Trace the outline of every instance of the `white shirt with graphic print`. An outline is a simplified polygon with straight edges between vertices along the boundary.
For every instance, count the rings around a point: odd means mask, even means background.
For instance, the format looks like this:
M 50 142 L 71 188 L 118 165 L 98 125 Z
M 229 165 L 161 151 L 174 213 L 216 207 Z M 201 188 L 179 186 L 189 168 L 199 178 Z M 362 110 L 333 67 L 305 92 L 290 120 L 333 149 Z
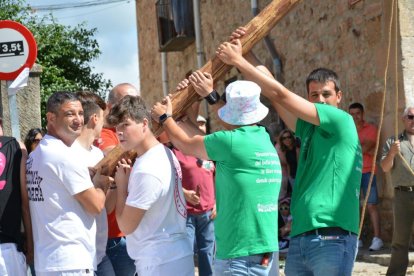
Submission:
M 87 212 L 74 196 L 94 186 L 90 178 L 88 169 L 83 162 L 78 162 L 82 157 L 83 151 L 68 147 L 60 140 L 50 135 L 46 135 L 35 150 L 31 153 L 27 163 L 26 174 L 33 231 L 35 266 L 36 272 L 49 272 L 86 269 L 93 269 L 95 261 L 95 244 L 96 228 L 95 217 Z

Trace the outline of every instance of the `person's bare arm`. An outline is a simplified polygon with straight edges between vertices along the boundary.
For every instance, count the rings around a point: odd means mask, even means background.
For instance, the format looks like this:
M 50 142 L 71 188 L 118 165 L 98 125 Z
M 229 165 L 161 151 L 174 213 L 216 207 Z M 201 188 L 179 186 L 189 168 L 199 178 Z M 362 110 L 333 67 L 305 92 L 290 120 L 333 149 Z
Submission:
M 110 189 L 110 188 L 107 190 L 105 204 L 105 208 L 108 214 L 112 213 L 116 206 L 117 196 L 117 188 L 115 189 Z
M 105 206 L 105 199 L 106 199 L 105 195 L 108 185 L 111 180 L 108 176 L 101 175 L 101 169 L 99 168 L 96 172 L 92 179 L 94 186 L 79 193 L 75 194 L 75 198 L 79 201 L 83 208 L 89 213 L 93 215 L 97 215 L 101 213 L 101 212 Z
M 113 177 L 108 176 L 104 175 L 101 174 L 101 168 L 97 169 L 96 169 L 92 167 L 88 167 L 89 171 L 94 183 L 95 187 L 102 187 L 102 190 L 106 191 L 105 202 L 105 208 L 108 214 L 109 214 L 115 209 L 116 197 L 116 193 L 114 190 L 117 188 Z
M 397 154 L 399 153 L 400 149 L 400 141 L 398 140 L 396 140 L 391 146 L 386 156 L 380 163 L 380 165 L 384 171 L 385 172 L 389 172 L 392 168 L 394 163 L 394 159 Z
M 22 152 L 22 156 L 20 166 L 20 186 L 21 198 L 22 206 L 21 204 L 22 212 L 22 217 L 25 235 L 26 255 L 26 261 L 29 265 L 33 263 L 34 252 L 33 237 L 31 219 L 27 189 L 26 166 L 27 157 L 28 157 L 27 151 L 23 143 L 19 142 L 20 147 Z
M 208 158 L 204 143 L 204 136 L 198 135 L 192 136 L 194 137 L 189 137 L 186 132 L 179 127 L 172 117 L 168 117 L 163 123 L 163 128 L 167 133 L 170 140 L 173 144 L 178 149 L 185 154 L 194 156 L 204 160 L 208 160 Z M 152 111 L 152 116 L 154 120 L 158 121 L 160 116 L 165 113 L 172 114 L 172 103 L 168 95 L 164 100 L 163 104 L 158 102 L 153 106 Z
M 297 116 L 290 112 L 285 108 L 281 105 L 276 102 L 272 102 L 272 105 L 275 109 L 278 114 L 287 126 L 290 129 L 294 131 L 296 126 Z M 267 67 L 263 65 L 253 52 L 250 51 L 244 55 L 244 58 L 258 70 L 263 73 L 267 76 L 274 79 L 273 74 L 269 71 Z M 242 27 L 238 27 L 230 36 L 229 41 L 237 43 L 236 40 L 242 38 L 246 33 L 246 28 Z M 255 81 L 252 79 L 250 79 L 249 75 L 244 75 L 242 71 L 243 76 L 246 80 Z M 267 94 L 266 92 L 263 92 L 263 96 Z
M 267 76 L 261 71 L 256 68 L 242 56 L 242 49 L 240 40 L 236 39 L 233 43 L 226 42 L 221 44 L 216 52 L 217 56 L 225 63 L 231 65 L 236 66 L 246 78 L 258 84 L 262 89 L 262 94 L 269 99 L 273 106 L 278 104 L 285 108 L 285 109 L 303 120 L 315 125 L 319 125 L 320 123 L 316 108 L 314 104 L 290 91 L 272 77 Z M 293 130 L 295 129 L 290 125 L 289 127 Z
M 207 97 L 214 89 L 214 82 L 212 77 L 211 74 L 197 70 L 190 75 L 188 79 L 185 79 L 178 84 L 176 88 L 176 90 L 181 90 L 185 88 L 191 83 L 191 84 L 196 92 L 203 98 Z M 215 112 L 225 104 L 221 98 L 220 96 L 220 99 L 214 104 L 209 104 L 212 108 L 213 112 Z
M 79 193 L 74 195 L 74 196 L 80 203 L 85 210 L 89 213 L 93 215 L 96 215 L 100 214 L 104 207 L 105 203 L 105 194 L 103 190 L 99 188 L 92 187 Z
M 120 229 L 123 233 L 127 235 L 132 233 L 139 225 L 146 212 L 146 210 L 141 209 L 126 205 L 126 201 L 128 193 L 128 184 L 131 167 L 125 162 L 119 162 L 117 168 L 115 175 L 115 181 L 117 184 L 117 194 L 116 207 L 115 212 L 118 225 Z

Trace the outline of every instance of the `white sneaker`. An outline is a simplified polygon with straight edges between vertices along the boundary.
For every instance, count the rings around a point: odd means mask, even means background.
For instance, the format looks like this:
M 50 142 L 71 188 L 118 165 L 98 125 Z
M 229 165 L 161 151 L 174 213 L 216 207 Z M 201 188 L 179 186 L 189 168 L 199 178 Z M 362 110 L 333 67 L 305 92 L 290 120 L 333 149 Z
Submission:
M 369 248 L 370 251 L 375 251 L 380 250 L 383 246 L 383 242 L 380 238 L 374 237 L 372 241 L 371 246 Z
M 361 239 L 358 239 L 358 248 L 362 248 L 363 247 L 363 243 Z

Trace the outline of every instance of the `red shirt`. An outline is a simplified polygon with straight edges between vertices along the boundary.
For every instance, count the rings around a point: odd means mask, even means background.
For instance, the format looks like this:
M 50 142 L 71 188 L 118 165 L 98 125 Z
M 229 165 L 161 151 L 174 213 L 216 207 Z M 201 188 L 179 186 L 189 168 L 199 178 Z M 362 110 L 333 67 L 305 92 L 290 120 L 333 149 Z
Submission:
M 182 185 L 184 189 L 196 191 L 199 190 L 200 198 L 200 204 L 195 206 L 188 202 L 187 203 L 187 211 L 191 214 L 200 214 L 210 210 L 214 207 L 215 201 L 214 178 L 215 167 L 212 161 L 201 160 L 189 155 L 185 155 L 177 149 L 173 148 L 173 151 L 177 158 L 180 164 L 182 172 Z
M 119 144 L 119 140 L 115 130 L 114 128 L 103 128 L 100 137 L 99 141 L 97 146 L 102 150 L 106 148 L 111 146 L 115 146 Z M 120 231 L 116 220 L 115 209 L 113 212 L 108 214 L 107 216 L 108 224 L 108 238 L 114 238 L 126 236 Z
M 358 135 L 361 145 L 365 141 L 371 141 L 375 143 L 377 138 L 377 134 L 378 130 L 375 126 L 364 121 L 362 127 L 358 129 L 357 127 Z M 363 152 L 363 168 L 362 173 L 366 173 L 371 172 L 372 169 L 373 155 L 374 154 Z

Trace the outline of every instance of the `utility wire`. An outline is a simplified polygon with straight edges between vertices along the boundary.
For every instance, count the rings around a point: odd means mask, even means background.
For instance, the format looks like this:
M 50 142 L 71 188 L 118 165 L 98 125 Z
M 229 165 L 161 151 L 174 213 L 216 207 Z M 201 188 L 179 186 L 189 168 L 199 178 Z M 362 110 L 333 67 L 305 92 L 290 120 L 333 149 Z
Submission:
M 95 6 L 104 5 L 122 2 L 128 2 L 132 0 L 98 0 L 96 1 L 91 1 L 80 3 L 66 3 L 62 4 L 46 5 L 31 6 L 32 9 L 38 11 L 47 11 L 58 10 L 67 9 L 78 8 Z

